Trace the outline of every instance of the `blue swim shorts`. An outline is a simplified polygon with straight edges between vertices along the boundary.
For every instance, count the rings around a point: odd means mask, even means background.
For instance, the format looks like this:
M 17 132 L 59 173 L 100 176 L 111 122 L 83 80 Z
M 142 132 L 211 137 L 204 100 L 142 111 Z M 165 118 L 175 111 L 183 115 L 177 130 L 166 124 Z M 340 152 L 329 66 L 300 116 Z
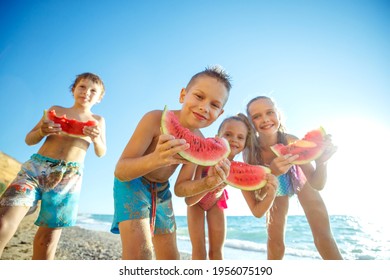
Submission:
M 151 231 L 152 234 L 164 234 L 171 233 L 176 231 L 176 226 L 172 203 L 172 196 L 169 187 L 169 182 L 161 183 L 155 183 L 149 181 L 143 177 L 140 177 L 133 180 L 123 182 L 115 178 L 114 181 L 114 208 L 115 208 L 113 221 L 111 229 L 112 234 L 113 233 L 119 234 L 119 223 L 127 220 L 146 219 L 150 219 Z
M 17 176 L 0 198 L 0 206 L 20 206 L 35 207 L 40 199 L 41 203 L 39 216 L 35 222 L 36 225 L 50 228 L 67 227 L 72 226 L 76 223 L 79 198 L 82 180 L 82 172 L 83 168 L 82 164 L 75 162 L 67 162 L 42 156 L 38 154 L 33 154 L 30 159 L 23 164 Z

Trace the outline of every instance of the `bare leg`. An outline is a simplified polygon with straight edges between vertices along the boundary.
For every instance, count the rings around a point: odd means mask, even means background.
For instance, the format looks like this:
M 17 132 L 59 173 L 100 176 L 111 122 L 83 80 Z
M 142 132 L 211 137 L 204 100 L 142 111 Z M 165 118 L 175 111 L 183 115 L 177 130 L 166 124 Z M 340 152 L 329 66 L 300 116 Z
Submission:
M 204 211 L 199 205 L 195 205 L 187 208 L 187 216 L 188 228 L 192 246 L 192 260 L 206 260 L 207 258 L 206 248 L 205 235 L 205 216 Z
M 180 259 L 180 255 L 178 251 L 176 239 L 176 232 L 172 232 L 174 233 L 167 234 L 163 234 L 155 235 L 152 240 L 153 240 L 153 243 L 156 255 L 156 259 L 159 260 L 178 260 Z
M 314 242 L 317 249 L 322 258 L 326 260 L 338 260 L 343 259 L 341 254 L 335 241 L 332 234 L 330 224 L 328 213 L 326 207 L 320 194 L 317 190 L 315 190 L 309 185 L 305 185 L 303 189 L 298 193 L 298 198 L 304 210 L 307 219 L 313 234 Z
M 10 207 L 0 207 L 0 258 L 2 254 L 5 247 L 15 233 L 20 223 L 29 209 L 29 207 L 21 206 L 14 206 Z
M 288 196 L 283 196 L 279 197 L 276 197 L 274 201 L 273 206 L 267 214 L 267 228 L 268 232 L 267 249 L 267 258 L 270 260 L 279 260 L 283 259 L 285 251 L 284 236 L 285 238 L 285 227 L 286 223 L 289 204 L 289 200 Z
M 208 232 L 209 242 L 209 260 L 223 260 L 223 247 L 225 239 L 226 233 L 226 221 L 223 209 L 221 209 L 215 204 L 207 213 Z
M 56 249 L 62 232 L 62 228 L 53 228 L 39 227 L 35 236 L 34 240 L 33 255 L 32 260 L 53 260 L 55 256 Z
M 119 223 L 119 227 L 122 245 L 122 260 L 151 260 L 153 257 L 153 248 L 151 238 L 149 219 L 140 219 L 138 220 L 130 220 L 124 221 Z

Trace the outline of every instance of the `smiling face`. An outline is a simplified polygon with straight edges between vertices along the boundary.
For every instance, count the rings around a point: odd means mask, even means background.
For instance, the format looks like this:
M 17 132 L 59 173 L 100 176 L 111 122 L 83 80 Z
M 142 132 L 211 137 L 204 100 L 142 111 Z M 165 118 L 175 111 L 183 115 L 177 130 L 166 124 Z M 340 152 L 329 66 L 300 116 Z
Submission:
M 188 87 L 180 92 L 180 103 L 183 104 L 180 116 L 180 122 L 185 123 L 188 128 L 203 128 L 212 124 L 223 112 L 223 107 L 226 102 L 228 96 L 228 92 L 225 86 L 215 78 L 206 76 L 200 76 Z
M 277 133 L 279 129 L 280 125 L 280 117 L 278 112 L 274 104 L 271 99 L 267 98 L 259 98 L 250 103 L 248 107 L 248 115 L 256 131 L 260 134 L 265 136 L 269 136 Z
M 219 136 L 224 138 L 228 140 L 230 146 L 231 152 L 228 159 L 232 160 L 235 156 L 241 152 L 242 152 L 245 147 L 246 142 L 248 134 L 248 129 L 246 125 L 241 121 L 233 119 L 226 121 L 221 128 L 219 134 Z
M 102 86 L 96 83 L 89 79 L 82 79 L 74 86 L 73 91 L 73 93 L 75 100 L 76 103 L 82 106 L 91 106 L 101 101 L 102 95 Z

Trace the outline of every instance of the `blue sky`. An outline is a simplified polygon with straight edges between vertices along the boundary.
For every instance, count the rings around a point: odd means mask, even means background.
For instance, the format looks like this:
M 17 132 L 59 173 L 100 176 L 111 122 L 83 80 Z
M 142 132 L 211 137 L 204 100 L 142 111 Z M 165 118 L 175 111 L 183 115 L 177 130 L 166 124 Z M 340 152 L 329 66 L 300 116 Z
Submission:
M 104 158 L 97 158 L 90 148 L 85 163 L 85 174 L 79 211 L 85 213 L 113 213 L 112 185 L 114 168 L 121 153 L 142 115 L 149 110 L 162 109 L 166 105 L 173 109 L 179 109 L 179 93 L 193 74 L 212 64 L 222 65 L 232 76 L 233 88 L 223 116 L 203 132 L 207 136 L 213 136 L 222 118 L 243 111 L 248 100 L 259 94 L 273 97 L 285 115 L 288 132 L 301 137 L 308 131 L 322 125 L 331 134 L 339 150 L 329 164 L 328 184 L 322 192 L 330 214 L 344 213 L 382 217 L 390 194 L 388 181 L 382 179 L 388 171 L 389 148 L 381 149 L 374 147 L 390 139 L 390 2 L 362 0 L 326 1 L 247 1 L 175 1 L 85 1 L 27 1 L 13 0 L 0 3 L 0 101 L 2 113 L 0 150 L 23 162 L 40 147 L 28 147 L 24 142 L 25 135 L 37 122 L 45 109 L 53 105 L 71 106 L 73 101 L 69 88 L 77 73 L 94 72 L 102 77 L 106 86 L 106 94 L 102 102 L 92 110 L 106 118 L 108 152 Z M 239 192 L 229 187 L 230 195 L 228 215 L 250 214 Z M 186 214 L 183 199 L 173 198 L 176 215 Z M 291 203 L 291 213 L 302 213 L 297 201 L 293 199 Z

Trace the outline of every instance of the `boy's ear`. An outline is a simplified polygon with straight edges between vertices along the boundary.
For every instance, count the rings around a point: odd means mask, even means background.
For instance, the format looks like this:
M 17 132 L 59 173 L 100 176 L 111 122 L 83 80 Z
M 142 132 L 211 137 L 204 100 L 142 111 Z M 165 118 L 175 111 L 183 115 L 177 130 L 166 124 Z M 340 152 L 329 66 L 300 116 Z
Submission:
M 182 88 L 180 92 L 179 102 L 182 103 L 184 102 L 184 100 L 186 93 L 186 89 L 184 88 Z

